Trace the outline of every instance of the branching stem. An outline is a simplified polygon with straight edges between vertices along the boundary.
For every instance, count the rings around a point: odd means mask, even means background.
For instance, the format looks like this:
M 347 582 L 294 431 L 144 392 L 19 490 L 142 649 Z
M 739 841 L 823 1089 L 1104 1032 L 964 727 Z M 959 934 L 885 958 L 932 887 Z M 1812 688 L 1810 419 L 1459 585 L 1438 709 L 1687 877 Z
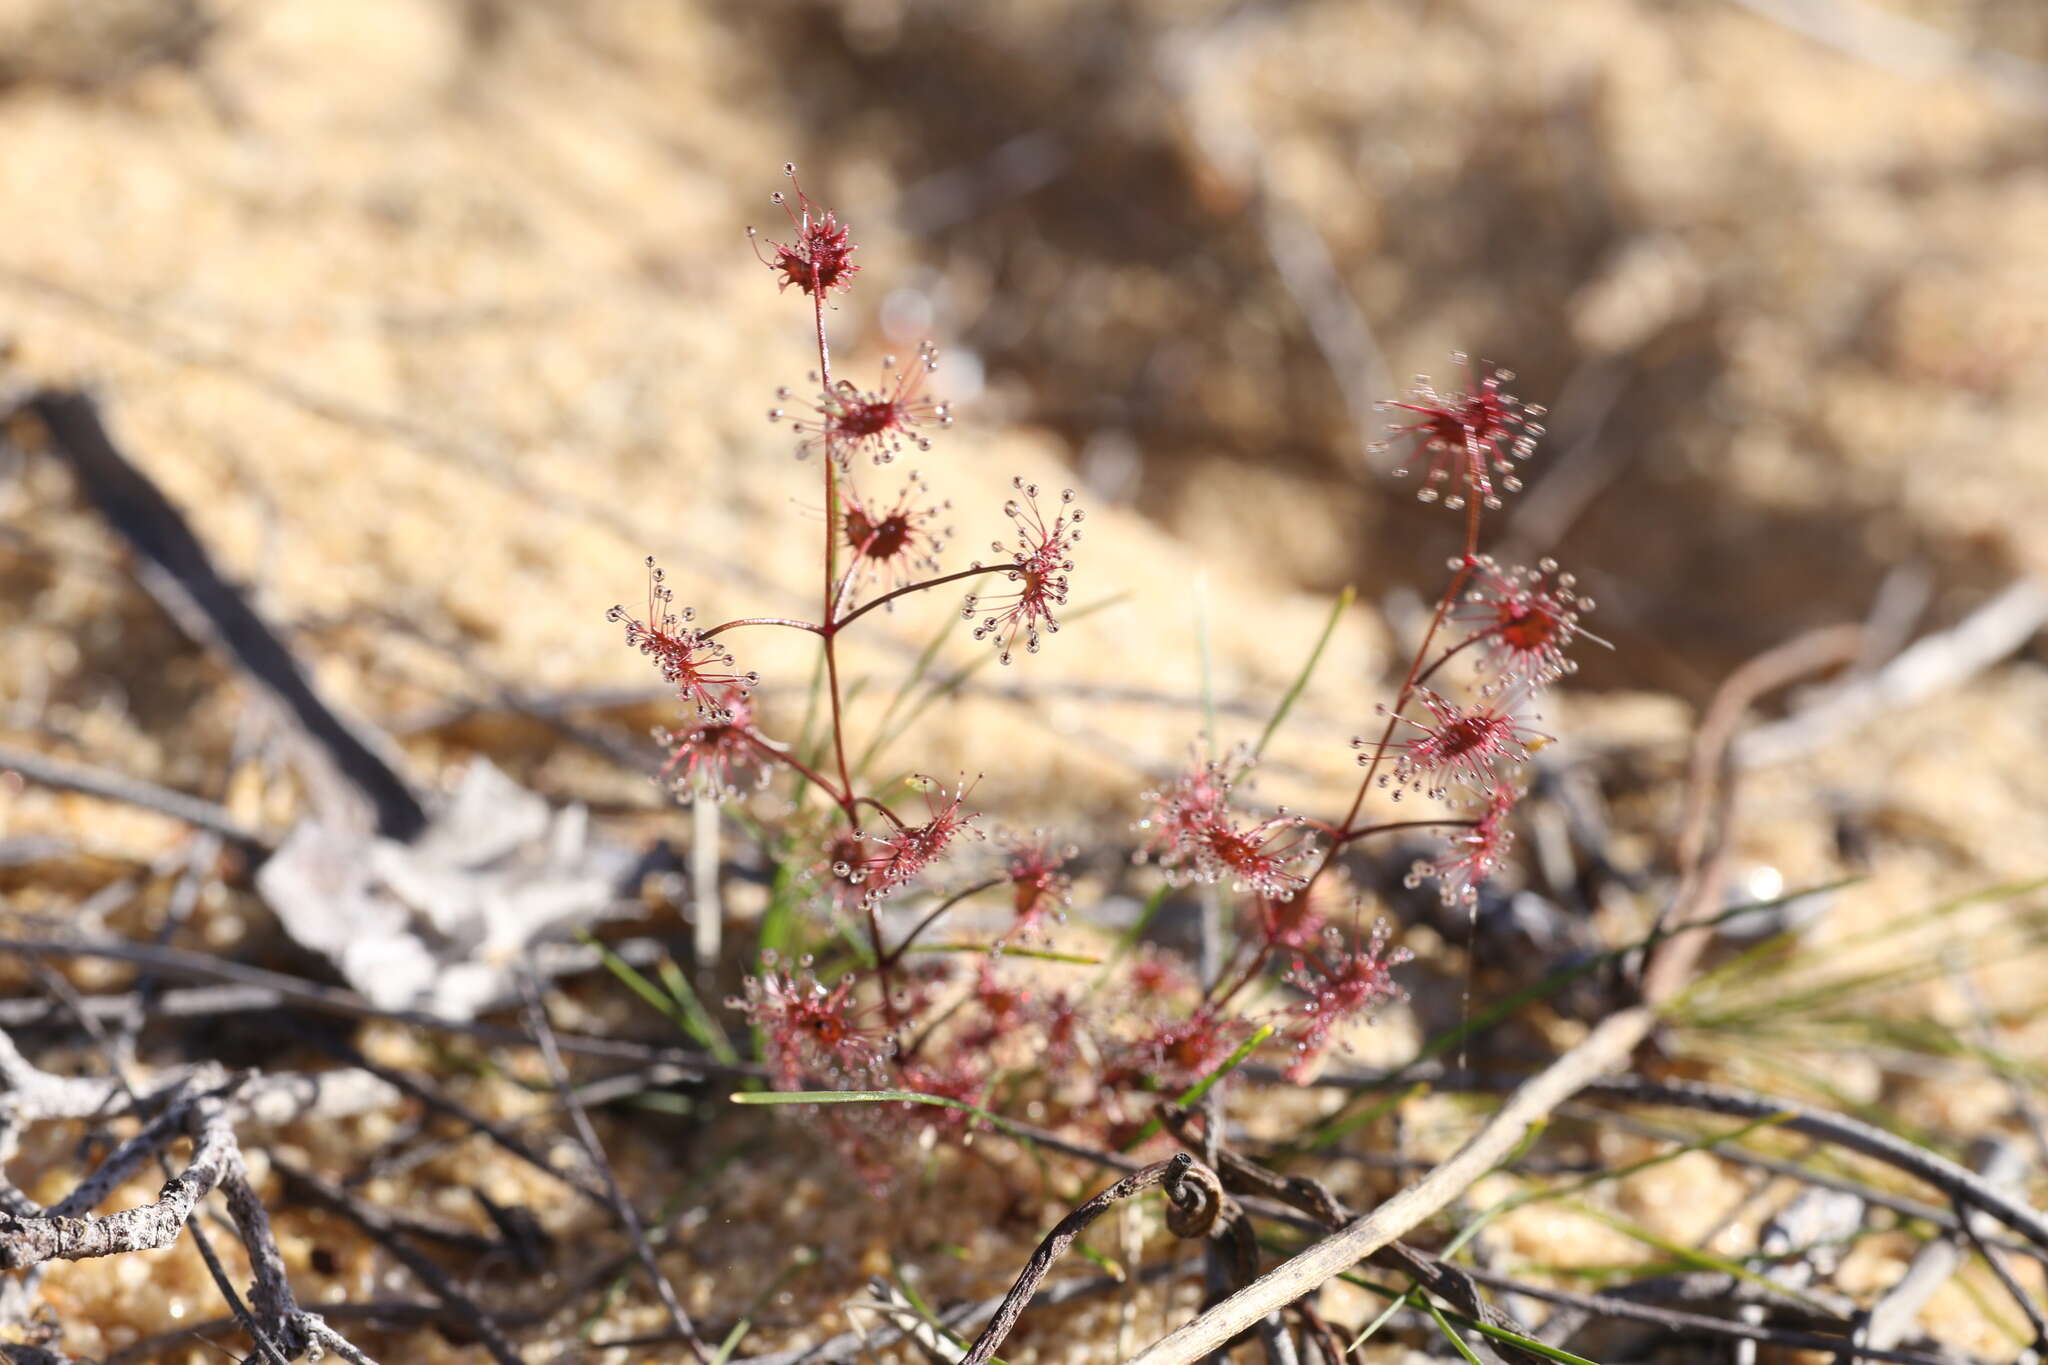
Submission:
M 1424 665 L 1429 649 L 1451 608 L 1462 593 L 1476 559 L 1482 514 L 1482 500 L 1475 497 L 1467 505 L 1464 548 L 1458 569 L 1438 601 L 1432 619 L 1419 644 L 1380 739 L 1376 745 L 1337 838 L 1311 872 L 1306 885 L 1296 894 L 1306 894 L 1333 862 L 1336 851 L 1349 837 L 1393 737 L 1394 729 L 1425 674 Z
M 949 910 L 966 899 L 1001 884 L 1003 878 L 988 878 L 971 885 L 944 899 L 907 933 L 901 941 L 882 958 L 885 963 L 892 965 L 901 960 L 918 938 Z
M 713 638 L 728 630 L 748 626 L 775 626 L 796 629 L 816 634 L 824 634 L 823 628 L 815 623 L 789 617 L 750 617 L 730 620 L 701 631 L 702 638 Z
M 988 573 L 1013 571 L 1017 566 L 1007 563 L 999 563 L 960 570 L 901 587 L 865 603 L 835 621 L 830 629 L 834 634 L 865 614 L 898 598 L 960 580 Z
M 844 811 L 850 823 L 855 821 L 855 807 L 859 804 L 824 776 L 800 759 L 790 750 L 772 743 L 749 730 L 745 736 L 763 756 L 788 766 L 814 785 Z

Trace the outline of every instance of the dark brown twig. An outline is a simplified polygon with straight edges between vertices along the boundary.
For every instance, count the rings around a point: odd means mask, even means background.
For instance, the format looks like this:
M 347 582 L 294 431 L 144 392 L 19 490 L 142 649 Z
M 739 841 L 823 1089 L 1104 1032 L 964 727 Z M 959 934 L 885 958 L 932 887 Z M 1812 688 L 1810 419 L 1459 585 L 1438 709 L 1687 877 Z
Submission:
M 485 1255 L 504 1249 L 497 1239 L 401 1208 L 382 1207 L 360 1199 L 342 1187 L 274 1154 L 269 1162 L 289 1190 L 299 1199 L 340 1214 L 378 1237 L 408 1236 L 476 1255 Z
M 0 951 L 59 957 L 85 957 L 134 963 L 180 979 L 251 985 L 276 991 L 279 1002 L 347 1018 L 388 1020 L 430 1030 L 468 1036 L 487 1043 L 524 1047 L 536 1046 L 533 1038 L 518 1030 L 414 1010 L 381 1009 L 353 991 L 207 955 L 171 948 L 56 932 L 42 938 L 0 936 Z M 707 1055 L 676 1047 L 570 1033 L 556 1033 L 555 1044 L 563 1052 L 644 1064 L 667 1063 L 691 1072 L 738 1078 L 765 1079 L 768 1073 L 760 1064 L 723 1063 Z
M 490 1313 L 460 1289 L 442 1268 L 407 1241 L 402 1232 L 420 1232 L 416 1222 L 377 1208 L 297 1167 L 273 1158 L 273 1164 L 288 1185 L 301 1199 L 347 1218 L 407 1269 L 423 1288 L 446 1307 L 453 1318 L 472 1333 L 499 1365 L 521 1365 L 521 1357 Z
M 1952 1233 L 1960 1233 L 1960 1221 L 1951 1210 L 1887 1191 L 1864 1182 L 1811 1170 L 1795 1161 L 1779 1159 L 1724 1143 L 1713 1143 L 1708 1149 L 1721 1159 L 1816 1187 L 1856 1196 L 1869 1205 L 1886 1209 L 1907 1218 L 1928 1223 Z M 1701 1134 L 1650 1123 L 1594 1106 L 1572 1106 L 1565 1110 L 1581 1118 L 1591 1116 L 1618 1129 L 1657 1140 L 1686 1144 L 1700 1141 Z M 2022 1243 L 1990 1238 L 1990 1245 L 2021 1254 L 2032 1254 L 2032 1249 Z
M 367 729 L 345 718 L 323 699 L 291 651 L 218 568 L 180 511 L 146 474 L 119 449 L 102 422 L 96 402 L 85 393 L 44 388 L 26 401 L 108 523 L 143 556 L 142 582 L 185 631 L 218 650 L 289 715 L 323 767 L 370 807 L 379 833 L 403 841 L 417 836 L 426 826 L 425 810 L 390 756 L 379 753 Z
M 610 1213 L 613 1204 L 604 1190 L 578 1173 L 561 1169 L 512 1129 L 484 1115 L 399 1068 L 387 1068 L 373 1062 L 353 1047 L 334 1045 L 330 1049 L 431 1109 L 456 1119 L 472 1132 L 480 1133 L 502 1149 L 540 1171 L 570 1187 Z
M 1957 1163 L 1860 1120 L 1796 1102 L 1724 1086 L 1685 1081 L 1654 1082 L 1631 1077 L 1606 1078 L 1588 1087 L 1589 1094 L 1637 1103 L 1665 1104 L 1735 1117 L 1760 1118 L 1789 1113 L 1778 1128 L 1819 1138 L 1915 1176 L 1957 1203 L 1981 1210 L 2036 1244 L 2036 1256 L 2048 1265 L 2048 1217 Z
M 867 1352 L 894 1344 L 909 1333 L 893 1323 L 873 1332 L 848 1331 L 818 1344 L 734 1360 L 733 1365 L 841 1365 Z M 1147 1283 L 1168 1277 L 1176 1268 L 1170 1262 L 1144 1267 L 1125 1277 L 1100 1276 L 1062 1282 L 1045 1288 L 1032 1301 L 1043 1307 L 1057 1306 L 1120 1288 L 1132 1282 Z M 936 1316 L 940 1326 L 958 1331 L 993 1314 L 1006 1296 L 993 1296 L 940 1311 Z
M 1913 1175 L 1951 1199 L 1984 1211 L 2035 1244 L 2030 1253 L 2048 1265 L 2048 1218 L 1946 1158 L 1857 1119 L 1790 1100 L 1729 1087 L 1689 1081 L 1656 1082 L 1627 1075 L 1590 1080 L 1582 1089 L 1589 1096 L 1637 1104 L 1663 1105 L 1744 1118 L 1786 1117 L 1774 1127 L 1821 1139 Z M 1389 1084 L 1409 1085 L 1425 1078 L 1436 1089 L 1465 1092 L 1510 1092 L 1528 1078 L 1491 1072 L 1417 1069 L 1392 1082 L 1383 1078 L 1324 1075 L 1316 1084 L 1358 1089 L 1380 1089 Z M 1927 1217 L 1920 1209 L 1907 1209 L 1908 1216 Z M 1806 1173 L 1787 1172 L 1805 1180 Z
M 613 1207 L 669 1317 L 671 1325 L 699 1365 L 706 1365 L 709 1355 L 669 1281 L 661 1271 L 635 1209 L 621 1190 L 596 1132 L 574 1090 L 534 977 L 523 971 L 517 975 L 525 1002 L 524 1014 L 529 1032 L 537 1043 L 553 1083 L 588 1154 L 602 1178 Z
M 2001 1251 L 1987 1242 L 1974 1224 L 1979 1220 L 1959 1206 L 1956 1211 L 1964 1234 L 1975 1251 L 1982 1257 L 2002 1286 L 2027 1319 L 2034 1333 L 2031 1349 L 2038 1355 L 2048 1351 L 2048 1320 L 2039 1301 L 2019 1284 Z
M 1901 1365 L 1955 1365 L 1969 1357 L 1858 1347 L 1845 1338 L 1761 1326 L 1644 1304 L 1607 1294 L 1585 1294 L 1531 1284 L 1488 1271 L 1473 1268 L 1467 1272 L 1478 1282 L 1500 1290 L 1590 1312 L 1594 1315 L 1654 1325 L 1678 1334 L 1695 1334 L 1762 1343 L 1794 1350 L 1848 1351 L 1863 1359 L 1897 1362 Z
M 1306 1177 L 1284 1177 L 1229 1148 L 1217 1144 L 1217 1169 L 1226 1187 L 1234 1193 L 1256 1195 L 1288 1205 L 1304 1213 L 1322 1230 L 1335 1231 L 1359 1216 L 1320 1182 Z M 1378 1267 L 1407 1275 L 1419 1286 L 1466 1315 L 1494 1327 L 1528 1336 L 1530 1330 L 1480 1295 L 1471 1278 L 1461 1269 L 1396 1239 L 1366 1258 Z M 1192 1130 L 1192 1116 L 1178 1105 L 1162 1104 L 1158 1110 L 1163 1122 L 1185 1144 L 1198 1140 Z M 1509 1359 L 1529 1365 L 1540 1365 L 1541 1358 L 1496 1341 L 1494 1348 Z
M 1197 1166 L 1192 1156 L 1182 1152 L 1167 1160 L 1146 1166 L 1120 1179 L 1074 1209 L 1046 1235 L 959 1365 L 985 1365 L 1005 1340 L 1055 1262 L 1090 1224 L 1115 1204 L 1162 1186 L 1175 1204 L 1168 1221 L 1178 1236 L 1205 1236 L 1219 1210 L 1221 1186 L 1214 1174 L 1203 1168 L 1208 1184 L 1188 1179 Z M 1206 1202 L 1209 1215 L 1205 1224 L 1194 1206 Z

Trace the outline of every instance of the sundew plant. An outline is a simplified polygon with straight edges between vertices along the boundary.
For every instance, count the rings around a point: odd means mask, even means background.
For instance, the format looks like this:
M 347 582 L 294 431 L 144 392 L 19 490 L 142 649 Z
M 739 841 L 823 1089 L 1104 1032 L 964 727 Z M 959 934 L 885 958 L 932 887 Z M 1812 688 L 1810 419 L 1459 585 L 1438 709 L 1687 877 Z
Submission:
M 838 642 L 879 610 L 921 592 L 959 593 L 963 629 L 1008 665 L 1056 645 L 1085 523 L 1074 495 L 1016 479 L 987 553 L 954 565 L 953 505 L 899 461 L 931 456 L 953 413 L 930 392 L 940 355 L 928 342 L 907 360 L 885 359 L 872 389 L 834 371 L 831 303 L 860 285 L 851 228 L 805 193 L 789 166 L 784 241 L 748 233 L 779 289 L 805 303 L 816 364 L 802 389 L 784 388 L 771 418 L 794 432 L 798 466 L 823 486 L 815 617 L 740 616 L 700 625 L 650 560 L 646 614 L 610 613 L 676 692 L 683 717 L 659 736 L 669 752 L 661 777 L 685 800 L 758 803 L 805 871 L 800 883 L 817 955 L 764 952 L 728 1007 L 745 1020 L 776 1090 L 912 1094 L 940 1102 L 914 1111 L 928 1134 L 964 1136 L 976 1119 L 1022 1106 L 1111 1142 L 1139 1136 L 1153 1096 L 1190 1086 L 1267 1048 L 1297 1081 L 1314 1075 L 1350 1023 L 1401 997 L 1394 929 L 1342 876 L 1339 856 L 1365 840 L 1430 836 L 1440 842 L 1407 876 L 1466 910 L 1510 851 L 1527 760 L 1549 738 L 1534 726 L 1536 699 L 1572 669 L 1591 604 L 1554 562 L 1505 566 L 1483 552 L 1484 532 L 1542 437 L 1542 409 L 1510 394 L 1511 373 L 1456 358 L 1461 380 L 1443 389 L 1424 378 L 1381 408 L 1394 416 L 1379 449 L 1419 480 L 1421 500 L 1460 519 L 1464 540 L 1393 696 L 1359 699 L 1358 785 L 1323 816 L 1253 807 L 1244 795 L 1256 758 L 1244 747 L 1210 758 L 1197 746 L 1180 775 L 1137 798 L 1130 855 L 1173 887 L 1213 886 L 1237 911 L 1206 978 L 1192 961 L 1147 945 L 1057 988 L 1021 968 L 1074 903 L 1073 847 L 1056 834 L 988 829 L 970 777 L 923 774 L 872 784 L 857 759 L 874 736 L 851 734 Z M 818 640 L 823 738 L 806 744 L 779 732 L 755 706 L 746 639 L 763 630 L 803 631 Z M 886 1185 L 904 1125 L 844 1116 L 892 1111 L 836 1105 L 805 1109 L 865 1178 Z M 1000 898 L 1008 925 L 983 942 L 924 952 L 950 911 L 971 897 Z M 1367 814 L 1376 790 L 1397 803 L 1398 820 Z

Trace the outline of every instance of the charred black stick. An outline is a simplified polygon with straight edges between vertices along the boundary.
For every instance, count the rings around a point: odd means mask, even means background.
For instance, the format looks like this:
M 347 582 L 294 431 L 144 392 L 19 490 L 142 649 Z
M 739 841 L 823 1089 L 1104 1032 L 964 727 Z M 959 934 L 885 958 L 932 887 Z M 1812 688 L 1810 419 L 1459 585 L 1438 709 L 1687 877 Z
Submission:
M 41 389 L 24 405 L 42 422 L 54 446 L 76 472 L 81 487 L 113 529 L 130 543 L 147 564 L 141 580 L 184 630 L 217 649 L 283 708 L 328 767 L 370 807 L 379 834 L 406 842 L 426 827 L 426 812 L 409 784 L 357 723 L 344 719 L 319 693 L 286 644 L 222 574 L 180 510 L 113 441 L 91 396 L 73 390 Z

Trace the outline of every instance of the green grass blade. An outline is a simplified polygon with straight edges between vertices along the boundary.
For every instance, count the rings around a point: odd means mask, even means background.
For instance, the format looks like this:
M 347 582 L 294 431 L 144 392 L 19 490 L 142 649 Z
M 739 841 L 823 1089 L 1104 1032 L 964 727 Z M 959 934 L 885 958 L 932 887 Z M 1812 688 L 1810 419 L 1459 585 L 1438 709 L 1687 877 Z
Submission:
M 1470 1038 L 1509 1017 L 1529 1003 L 1549 997 L 1573 981 L 1606 965 L 1606 954 L 1569 965 L 1538 982 L 1513 993 L 1451 1029 L 1431 1039 L 1411 1058 L 1386 1079 L 1394 1082 L 1413 1069 L 1449 1052 Z M 1362 1093 L 1325 1120 L 1301 1146 L 1307 1150 L 1320 1150 L 1329 1147 L 1370 1120 L 1370 1115 L 1350 1112 L 1366 1098 Z
M 1695 1270 L 1709 1270 L 1732 1276 L 1778 1293 L 1793 1296 L 1817 1311 L 1828 1312 L 1825 1304 L 1795 1287 L 1777 1282 L 1736 1261 L 1699 1250 L 1664 1236 L 1620 1216 L 1608 1213 L 1576 1200 L 1567 1200 L 1567 1207 L 1606 1226 Z
M 818 720 L 823 708 L 827 679 L 827 666 L 825 652 L 821 642 L 807 687 L 805 711 L 793 750 L 808 765 L 815 769 L 822 756 L 823 742 L 816 734 Z M 800 812 L 808 802 L 813 786 L 808 780 L 796 777 L 795 809 Z
M 1506 1196 L 1473 1217 L 1438 1254 L 1444 1260 L 1452 1258 L 1485 1226 L 1499 1217 L 1529 1204 L 1573 1195 L 1601 1184 L 1622 1179 L 1693 1152 L 1711 1149 L 1721 1144 L 1736 1141 L 1761 1128 L 1779 1125 L 1795 1116 L 1786 1112 L 1757 1119 L 1725 1132 L 1707 1135 L 1664 1152 L 1612 1170 L 1593 1173 L 1577 1180 Z
M 2003 1305 L 2010 1302 L 2002 1286 L 1992 1294 L 1987 1294 L 1983 1285 L 1977 1282 L 1980 1276 L 1989 1277 L 1991 1273 L 1981 1254 L 1973 1253 L 1968 1264 L 1969 1274 L 1956 1276 L 1954 1281 L 1958 1287 L 1992 1326 L 2016 1345 L 2023 1348 L 2036 1344 L 2031 1335 L 2006 1315 Z
M 659 963 L 658 971 L 668 992 L 695 1026 L 693 1033 L 719 1061 L 729 1064 L 739 1062 L 739 1055 L 715 1015 L 710 1012 L 673 959 L 665 956 Z
M 1196 1105 L 1227 1075 L 1243 1064 L 1260 1045 L 1273 1035 L 1275 1030 L 1273 1024 L 1264 1024 L 1234 1050 L 1226 1059 L 1177 1097 L 1177 1103 L 1185 1109 Z M 1158 1133 L 1163 1127 L 1162 1120 L 1155 1116 L 1121 1147 L 1120 1151 L 1129 1151 Z
M 1454 1328 L 1434 1302 L 1426 1296 L 1417 1296 L 1446 1339 L 1462 1357 L 1472 1365 L 1481 1365 L 1480 1359 Z
M 1560 1348 L 1552 1346 L 1516 1332 L 1474 1319 L 1455 1311 L 1447 1311 L 1441 1315 L 1455 1326 L 1478 1332 L 1492 1339 L 1516 1346 L 1525 1351 L 1565 1365 L 1598 1365 L 1598 1363 Z M 1347 1356 L 1378 1330 L 1394 1311 L 1409 1303 L 1413 1289 L 1405 1293 L 1366 1279 L 1353 1271 L 1339 1274 L 1345 1282 L 1391 1300 L 1390 1305 L 1346 1349 Z
M 1093 1247 L 1084 1239 L 1079 1239 L 1072 1245 L 1071 1250 L 1096 1266 L 1117 1283 L 1122 1284 L 1128 1282 L 1128 1272 L 1120 1262 Z
M 1369 1340 L 1404 1306 L 1412 1306 L 1413 1292 L 1399 1293 L 1382 1289 L 1376 1285 L 1365 1286 L 1391 1295 L 1390 1300 L 1383 1310 L 1371 1320 L 1345 1348 L 1345 1355 L 1354 1355 L 1364 1343 Z M 1364 1283 L 1347 1273 L 1342 1277 L 1354 1284 Z
M 1505 1328 L 1472 1318 L 1455 1310 L 1445 1310 L 1442 1317 L 1457 1327 L 1478 1333 L 1563 1365 L 1599 1365 L 1594 1361 Z M 1347 1356 L 1378 1332 L 1388 1319 L 1403 1306 L 1416 1306 L 1420 1287 L 1412 1284 L 1406 1290 L 1396 1289 L 1369 1279 L 1355 1271 L 1343 1271 L 1338 1276 L 1345 1282 L 1389 1301 L 1388 1306 L 1358 1334 L 1344 1350 Z M 1285 1259 L 1303 1249 L 1298 1245 L 1289 1245 L 1260 1237 L 1261 1246 Z
M 690 1023 L 677 1004 L 649 979 L 602 943 L 586 933 L 580 936 L 585 943 L 599 953 L 601 962 L 612 975 L 646 1003 L 686 1033 L 690 1033 Z
M 1995 885 L 1953 897 L 1930 908 L 1902 913 L 1860 934 L 1852 949 L 1876 945 L 1907 934 L 1936 927 L 1960 912 L 1981 905 L 2016 899 L 2048 886 L 2048 878 Z M 1803 946 L 1786 963 L 1787 970 L 1836 965 L 1844 951 L 1842 945 Z M 1798 937 L 1796 930 L 1779 937 Z
M 785 959 L 794 958 L 797 934 L 804 888 L 802 874 L 806 864 L 795 856 L 792 848 L 785 847 L 776 864 L 769 902 L 758 923 L 757 948 L 760 957 L 772 952 Z M 761 965 L 757 956 L 756 969 Z
M 893 727 L 879 733 L 872 747 L 879 753 L 903 734 L 937 701 L 957 694 L 977 671 L 995 661 L 998 656 L 994 649 L 985 649 L 977 652 L 974 658 L 945 676 L 929 684 L 908 711 Z M 1120 593 L 1083 606 L 1065 614 L 1063 623 L 1082 619 L 1121 603 L 1131 597 L 1130 593 Z
M 1558 1362 L 1562 1365 L 1597 1365 L 1597 1363 L 1561 1348 L 1551 1346 L 1528 1336 L 1453 1312 L 1446 1314 L 1452 1322 L 1478 1332 L 1491 1339 L 1512 1345 L 1524 1351 Z
M 894 1266 L 893 1282 L 898 1292 L 916 1315 L 938 1337 L 949 1343 L 963 1355 L 971 1343 L 940 1321 L 935 1310 L 926 1300 L 899 1264 Z M 991 1356 L 991 1365 L 1007 1365 L 1000 1356 Z
M 610 973 L 636 995 L 669 1020 L 682 1032 L 724 1062 L 735 1062 L 739 1057 L 714 1019 L 710 1017 L 686 982 L 681 982 L 684 995 L 673 995 L 656 984 L 605 945 L 587 933 L 578 935 L 583 942 L 597 951 L 603 964 Z
M 1307 687 L 1342 617 L 1355 601 L 1355 589 L 1348 584 L 1339 594 L 1310 654 L 1293 682 L 1283 695 L 1252 750 L 1251 757 L 1254 762 L 1262 755 L 1267 745 Z
M 1169 885 L 1161 885 L 1147 899 L 1137 919 L 1119 938 L 1086 992 L 1087 998 L 1092 998 L 1106 986 L 1116 965 L 1133 951 L 1159 912 L 1172 889 Z
M 1429 1040 L 1414 1056 L 1383 1078 L 1386 1083 L 1396 1082 L 1416 1067 L 1443 1055 L 1534 1002 L 1549 998 L 1574 980 L 1602 969 L 1658 940 L 1662 935 L 1653 934 L 1561 968 L 1537 982 L 1511 994 L 1457 1026 Z M 1363 1091 L 1335 1111 L 1304 1140 L 1287 1150 L 1300 1152 L 1327 1148 L 1370 1120 L 1355 1111 L 1370 1098 Z M 1772 909 L 1799 898 L 1846 886 L 1858 879 L 1845 879 L 1766 900 L 1732 907 L 1703 922 L 1701 929 Z
M 1369 1126 L 1392 1112 L 1402 1104 L 1428 1093 L 1432 1088 L 1429 1081 L 1415 1081 L 1404 1089 L 1394 1090 L 1374 1098 L 1362 1109 L 1353 1112 L 1353 1105 L 1370 1098 L 1368 1092 L 1361 1092 L 1332 1115 L 1332 1121 L 1342 1119 L 1330 1141 L 1334 1142 L 1344 1136 Z M 1283 1148 L 1274 1155 L 1274 1160 L 1284 1162 L 1287 1157 L 1318 1149 L 1312 1133 L 1307 1142 L 1298 1146 Z
M 828 1104 L 843 1103 L 915 1103 L 952 1109 L 968 1113 L 1008 1136 L 1035 1148 L 1034 1140 L 1000 1116 L 978 1106 L 947 1097 L 902 1090 L 872 1090 L 868 1091 L 782 1091 L 736 1092 L 729 1096 L 730 1102 L 742 1105 Z
M 940 651 L 953 632 L 954 622 L 950 616 L 943 620 L 924 646 L 909 672 L 897 689 L 876 726 L 874 735 L 855 763 L 855 775 L 865 776 L 869 766 L 879 754 L 889 738 L 893 738 L 889 727 L 915 689 L 927 676 Z

